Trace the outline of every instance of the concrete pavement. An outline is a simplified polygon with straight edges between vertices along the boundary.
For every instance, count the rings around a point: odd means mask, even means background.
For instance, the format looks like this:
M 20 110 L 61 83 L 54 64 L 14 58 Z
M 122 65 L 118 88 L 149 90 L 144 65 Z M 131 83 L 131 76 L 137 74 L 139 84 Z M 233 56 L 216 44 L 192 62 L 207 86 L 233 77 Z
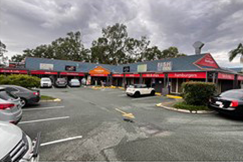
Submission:
M 62 142 L 42 146 L 40 150 L 40 160 L 43 161 L 187 161 L 191 160 L 202 161 L 227 161 L 232 160 L 237 161 L 243 161 L 243 128 L 243 122 L 238 120 L 229 119 L 216 114 L 186 114 L 172 111 L 154 106 L 158 103 L 174 100 L 159 96 L 136 98 L 127 97 L 123 91 L 119 89 L 99 89 L 95 90 L 90 88 L 72 88 L 68 89 L 43 89 L 40 93 L 63 99 L 61 103 L 41 103 L 36 111 L 24 111 L 23 121 L 27 121 L 54 118 L 58 120 L 53 120 L 29 123 L 19 125 L 23 130 L 33 138 L 40 130 L 42 133 L 42 143 L 51 143 L 60 139 Z M 117 109 L 134 115 L 133 123 L 124 121 L 124 117 Z M 39 108 L 44 108 L 46 107 L 55 107 L 53 108 L 40 110 Z

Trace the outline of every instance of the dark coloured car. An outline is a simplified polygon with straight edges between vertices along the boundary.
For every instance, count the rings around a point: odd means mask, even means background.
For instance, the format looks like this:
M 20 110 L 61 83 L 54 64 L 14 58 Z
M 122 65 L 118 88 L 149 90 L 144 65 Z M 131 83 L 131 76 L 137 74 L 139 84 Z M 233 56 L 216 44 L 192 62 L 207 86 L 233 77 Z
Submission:
M 236 90 L 231 90 L 224 92 L 219 95 L 215 97 L 210 98 L 209 103 L 209 108 L 217 111 L 223 113 L 231 114 L 237 116 L 243 116 L 243 90 L 238 89 Z
M 67 80 L 64 78 L 57 78 L 56 82 L 55 83 L 56 87 L 67 87 Z
M 6 91 L 19 97 L 20 97 L 22 107 L 23 107 L 29 104 L 35 104 L 39 102 L 40 98 L 40 94 L 39 90 L 33 90 L 25 88 L 20 86 L 12 85 L 1 85 L 1 87 L 5 87 L 5 89 Z

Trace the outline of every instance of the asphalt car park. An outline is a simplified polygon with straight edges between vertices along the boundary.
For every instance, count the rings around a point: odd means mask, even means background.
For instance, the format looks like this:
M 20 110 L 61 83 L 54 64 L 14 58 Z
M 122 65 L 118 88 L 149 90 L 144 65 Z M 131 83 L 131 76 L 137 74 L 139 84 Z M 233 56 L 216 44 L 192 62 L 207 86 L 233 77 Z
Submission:
M 242 161 L 243 157 L 242 153 L 243 137 L 242 120 L 235 120 L 230 118 L 226 118 L 216 113 L 206 114 L 190 114 L 171 111 L 155 106 L 157 103 L 170 101 L 174 100 L 159 96 L 146 96 L 137 98 L 127 97 L 125 91 L 118 89 L 102 88 L 96 89 L 80 87 L 82 88 L 50 89 L 41 89 L 41 94 L 61 98 L 62 102 L 41 102 L 34 106 L 23 109 L 23 117 L 19 125 L 31 138 L 35 137 L 37 132 L 41 132 L 40 161 L 180 161 Z

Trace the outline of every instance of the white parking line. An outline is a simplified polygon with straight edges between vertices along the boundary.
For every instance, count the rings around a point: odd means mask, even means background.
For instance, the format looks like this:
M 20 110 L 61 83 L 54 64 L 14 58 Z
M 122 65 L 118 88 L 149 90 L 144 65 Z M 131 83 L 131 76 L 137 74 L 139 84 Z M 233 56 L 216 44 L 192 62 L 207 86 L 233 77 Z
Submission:
M 35 108 L 31 108 L 23 109 L 22 111 L 26 112 L 29 111 L 42 110 L 54 109 L 58 109 L 66 107 L 64 106 L 51 106 L 53 107 L 49 107 Z
M 45 146 L 54 144 L 64 142 L 73 140 L 77 139 L 81 139 L 83 137 L 81 136 L 74 136 L 76 137 L 71 137 L 63 139 L 52 141 L 44 143 L 43 143 L 39 146 Z
M 154 98 L 156 98 L 156 96 L 153 96 L 149 97 L 145 97 L 130 99 L 133 100 L 144 100 Z
M 64 116 L 62 117 L 49 118 L 43 119 L 39 119 L 35 120 L 25 121 L 19 122 L 19 124 L 26 124 L 40 122 L 49 121 L 58 120 L 67 119 L 71 117 L 69 116 Z

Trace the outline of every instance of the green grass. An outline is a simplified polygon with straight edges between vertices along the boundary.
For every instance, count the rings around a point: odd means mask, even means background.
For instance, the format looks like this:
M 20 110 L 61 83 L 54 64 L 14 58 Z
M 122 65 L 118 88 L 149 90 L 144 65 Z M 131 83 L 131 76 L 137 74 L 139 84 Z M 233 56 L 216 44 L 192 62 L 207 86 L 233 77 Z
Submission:
M 41 100 L 53 100 L 56 99 L 50 96 L 41 95 Z
M 179 102 L 175 104 L 174 105 L 173 107 L 180 109 L 184 109 L 192 111 L 203 110 L 209 110 L 208 107 L 203 105 L 199 106 L 193 105 L 189 105 L 184 102 Z

